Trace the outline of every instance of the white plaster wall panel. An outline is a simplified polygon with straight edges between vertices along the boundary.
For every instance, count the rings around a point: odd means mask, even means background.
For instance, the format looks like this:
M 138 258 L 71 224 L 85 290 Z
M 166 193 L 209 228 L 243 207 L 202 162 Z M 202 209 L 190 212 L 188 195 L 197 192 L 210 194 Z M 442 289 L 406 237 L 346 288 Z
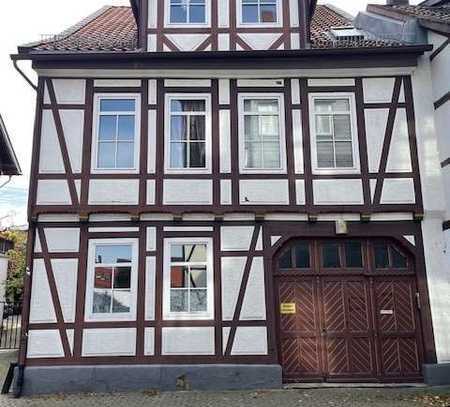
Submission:
M 74 173 L 81 173 L 82 157 L 83 136 L 84 124 L 84 111 L 80 110 L 60 110 L 60 115 L 65 139 L 70 160 L 71 168 Z
M 450 166 L 448 165 L 442 169 L 442 175 L 444 186 L 444 193 L 446 205 L 446 213 L 445 217 L 446 219 L 450 219 Z
M 67 329 L 66 332 L 67 338 L 69 343 L 69 347 L 72 353 L 73 353 L 74 343 L 74 329 Z
M 315 79 L 309 79 L 308 81 L 308 85 L 311 86 L 355 86 L 355 80 L 351 78 L 341 78 L 343 79 L 338 78 L 334 79 L 330 78 L 325 79 L 319 78 Z
M 220 132 L 220 169 L 221 173 L 231 173 L 231 136 L 230 131 L 231 123 L 230 114 L 230 110 L 220 110 L 219 114 Z
M 221 228 L 221 251 L 248 251 L 250 248 L 252 237 L 254 230 L 254 226 L 225 226 Z
M 142 84 L 141 80 L 135 79 L 98 79 L 94 81 L 94 86 L 97 87 L 140 87 L 143 85 Z
M 395 78 L 364 78 L 363 81 L 364 99 L 366 103 L 388 103 L 392 101 Z
M 292 33 L 291 36 L 291 49 L 299 49 L 300 47 L 300 34 L 298 33 Z
M 147 51 L 151 52 L 155 52 L 157 48 L 156 37 L 156 35 L 154 34 L 149 34 L 147 37 Z
M 264 261 L 263 257 L 255 257 L 253 259 L 248 282 L 244 297 L 240 318 L 242 320 L 265 320 L 266 318 L 265 286 L 264 275 Z
M 256 251 L 262 251 L 263 249 L 263 243 L 262 238 L 263 240 L 263 228 L 261 227 L 259 232 L 255 248 Z
M 271 236 L 271 246 L 273 246 L 280 240 L 282 236 Z
M 36 230 L 35 235 L 35 240 L 34 249 L 34 253 L 41 253 L 42 249 L 38 232 Z
M 173 328 L 162 328 L 162 355 L 214 355 L 215 351 L 214 346 L 214 327 L 177 327 Z
M 292 103 L 295 104 L 299 104 L 301 103 L 300 92 L 300 86 L 299 79 L 291 79 L 291 93 Z
M 307 221 L 309 217 L 305 214 L 295 213 L 290 214 L 278 213 L 267 213 L 269 214 L 265 215 L 265 220 L 276 221 Z
M 381 197 L 381 203 L 384 204 L 401 204 L 399 203 L 411 204 L 415 203 L 415 196 L 414 183 L 412 179 L 385 179 L 383 185 Z
M 233 355 L 266 355 L 268 352 L 267 335 L 267 331 L 266 327 L 237 327 L 233 347 L 231 353 Z
M 448 132 L 450 128 L 450 102 L 446 102 L 446 103 L 435 110 L 435 125 L 436 131 L 438 138 L 439 154 L 439 158 L 441 162 L 445 160 L 450 157 L 450 137 L 448 137 Z
M 155 251 L 156 249 L 156 228 L 154 227 L 148 227 L 146 231 L 146 250 L 149 251 Z
M 27 358 L 55 358 L 64 357 L 64 352 L 61 339 L 60 334 L 58 330 L 29 330 L 28 335 Z
M 231 180 L 222 180 L 220 181 L 221 193 L 221 204 L 224 205 L 231 205 L 232 203 L 232 185 Z
M 246 257 L 221 257 L 221 275 L 222 297 L 222 316 L 223 320 L 228 321 L 233 319 L 234 314 L 245 265 L 246 261 Z
M 373 203 L 376 188 L 377 180 L 375 179 L 370 179 L 370 186 L 371 196 L 371 200 Z
M 78 259 L 52 259 L 51 262 L 57 288 L 59 300 L 61 305 L 63 315 L 65 323 L 70 323 L 75 321 L 76 301 L 77 276 L 78 272 Z
M 282 79 L 238 79 L 237 84 L 238 87 L 283 87 L 284 85 L 284 80 Z
M 265 50 L 269 49 L 274 42 L 279 39 L 281 35 L 278 33 L 242 33 L 238 36 L 254 50 Z
M 104 213 L 100 214 L 91 214 L 89 217 L 89 221 L 94 222 L 102 222 L 121 221 L 129 221 L 131 220 L 131 216 L 127 214 L 119 213 L 111 213 L 107 214 Z
M 163 229 L 164 232 L 212 232 L 214 231 L 214 227 L 210 226 L 185 226 L 187 227 L 179 226 L 165 226 Z
M 289 201 L 288 180 L 271 180 L 267 179 L 265 180 L 241 180 L 239 184 L 240 186 L 240 203 L 243 205 L 288 205 Z
M 81 180 L 77 179 L 79 180 L 74 180 L 75 186 L 75 188 L 79 202 L 81 199 Z
M 41 142 L 39 160 L 39 173 L 65 173 L 61 150 L 57 134 L 53 115 L 51 110 L 43 110 L 42 116 L 41 135 Z
M 434 97 L 433 101 L 437 100 L 444 96 L 450 89 L 450 48 L 447 46 L 445 50 L 440 53 L 436 58 L 434 58 L 431 64 L 431 72 L 433 80 L 433 91 Z M 442 36 L 437 37 L 437 34 L 434 34 L 433 41 L 437 44 L 441 43 L 442 39 Z
M 145 301 L 146 305 L 145 310 L 145 316 L 146 320 L 155 320 L 155 296 L 156 262 L 156 257 L 146 257 L 146 288 Z
M 229 337 L 229 336 L 231 329 L 230 327 L 224 327 L 222 331 L 223 339 L 223 352 L 224 354 L 226 350 Z
M 226 105 L 230 103 L 230 80 L 228 79 L 219 79 L 219 104 L 224 104 Z
M 229 26 L 229 0 L 218 0 L 218 26 L 222 28 L 225 28 Z
M 305 181 L 303 180 L 296 180 L 295 184 L 296 186 L 296 201 L 298 205 L 305 205 L 306 200 L 305 195 Z
M 139 201 L 139 180 L 135 179 L 121 180 L 111 180 L 91 179 L 89 185 L 89 204 L 94 205 L 137 205 Z
M 164 191 L 163 196 L 164 204 L 169 205 L 181 205 L 185 204 L 198 205 L 208 205 L 212 204 L 212 180 L 179 180 L 173 179 L 169 180 L 165 179 L 164 182 Z
M 136 352 L 136 328 L 101 328 L 97 329 L 83 329 L 82 356 L 134 356 Z
M 397 112 L 394 124 L 390 149 L 387 164 L 387 172 L 411 172 L 412 170 L 410 147 L 406 113 L 405 109 L 399 109 Z
M 292 112 L 293 139 L 294 145 L 294 157 L 295 173 L 300 174 L 304 173 L 303 141 L 302 124 L 301 110 L 295 108 Z
M 209 79 L 166 79 L 164 82 L 165 87 L 211 87 L 211 80 Z
M 369 172 L 378 172 L 379 170 L 381 155 L 384 139 L 389 111 L 388 109 L 365 109 L 365 116 L 366 132 L 369 168 Z
M 151 105 L 156 105 L 157 103 L 157 83 L 156 79 L 152 79 L 148 80 L 148 104 Z
M 156 167 L 156 140 L 157 128 L 156 130 L 157 124 L 157 114 L 156 110 L 149 110 L 148 115 L 148 143 L 147 166 L 147 170 L 149 174 L 155 173 Z
M 180 51 L 193 51 L 197 48 L 208 38 L 208 34 L 166 34 L 166 37 L 175 44 Z
M 88 229 L 89 233 L 101 233 L 130 232 L 139 232 L 139 227 L 89 227 Z
M 289 0 L 289 4 L 290 22 L 290 26 L 293 27 L 298 27 L 299 25 L 299 2 L 296 0 Z
M 253 221 L 255 220 L 255 216 L 254 214 L 246 213 L 225 213 L 223 217 L 224 221 Z
M 71 252 L 75 253 L 79 251 L 80 232 L 80 228 L 45 228 L 45 235 L 49 253 Z
M 215 220 L 215 215 L 207 213 L 186 213 L 182 215 L 182 220 L 185 221 L 207 221 L 211 222 Z
M 155 341 L 155 329 L 151 327 L 149 328 L 145 328 L 144 339 L 144 355 L 149 356 L 150 356 L 154 355 Z
M 51 103 L 49 95 L 47 83 L 45 81 L 44 88 L 44 104 L 49 104 Z
M 345 205 L 360 204 L 364 202 L 363 198 L 362 181 L 355 179 L 350 179 L 346 180 L 313 180 L 314 200 L 316 205 L 328 205 L 341 204 Z
M 42 214 L 38 216 L 38 221 L 41 222 L 50 222 L 48 223 L 55 222 L 78 222 L 80 217 L 76 214 Z
M 34 259 L 33 266 L 32 287 L 30 305 L 30 323 L 52 323 L 56 322 L 56 318 L 48 281 L 44 261 L 43 259 Z
M 68 185 L 66 180 L 39 180 L 38 182 L 36 203 L 39 205 L 71 205 L 72 203 L 70 196 Z
M 147 200 L 146 198 L 147 205 L 154 205 L 155 203 L 156 188 L 155 184 L 155 180 L 148 180 L 147 183 Z
M 157 0 L 148 0 L 148 28 L 156 28 L 157 26 L 158 3 Z
M 57 102 L 60 104 L 85 104 L 85 95 L 86 81 L 79 79 L 53 79 L 53 83 Z
M 413 235 L 407 235 L 403 236 L 406 240 L 414 246 L 416 245 L 416 243 L 415 236 Z
M 229 41 L 229 34 L 219 34 L 218 37 L 218 50 L 221 51 L 225 51 L 229 50 L 230 46 Z

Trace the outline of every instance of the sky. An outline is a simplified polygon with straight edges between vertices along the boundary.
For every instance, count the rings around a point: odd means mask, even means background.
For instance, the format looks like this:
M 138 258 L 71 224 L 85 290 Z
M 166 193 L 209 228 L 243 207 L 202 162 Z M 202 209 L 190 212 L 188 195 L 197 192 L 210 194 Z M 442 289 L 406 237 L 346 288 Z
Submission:
M 6 2 L 1 7 L 2 22 L 0 28 L 0 113 L 3 117 L 22 169 L 23 176 L 13 178 L 12 182 L 0 190 L 0 228 L 12 224 L 21 225 L 26 223 L 26 207 L 31 157 L 32 136 L 34 120 L 35 98 L 35 92 L 19 75 L 14 69 L 10 60 L 9 55 L 16 52 L 18 45 L 40 39 L 42 35 L 57 34 L 105 5 L 129 5 L 128 0 L 67 0 L 63 1 L 51 0 L 26 1 L 26 10 L 24 10 L 24 3 L 20 1 Z M 354 15 L 359 11 L 365 9 L 367 1 L 363 0 L 326 0 L 321 3 L 327 3 L 337 6 Z M 21 66 L 33 77 L 33 73 L 28 62 L 22 62 Z M 386 0 L 372 0 L 369 2 L 384 4 Z M 418 0 L 411 2 L 417 4 Z

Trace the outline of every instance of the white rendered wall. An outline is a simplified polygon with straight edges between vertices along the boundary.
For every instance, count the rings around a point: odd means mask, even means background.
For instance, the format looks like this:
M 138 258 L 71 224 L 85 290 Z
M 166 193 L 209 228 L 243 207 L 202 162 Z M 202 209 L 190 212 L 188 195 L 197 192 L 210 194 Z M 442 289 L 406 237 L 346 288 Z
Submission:
M 0 302 L 3 302 L 5 299 L 5 283 L 7 278 L 8 264 L 8 258 L 4 255 L 0 254 Z

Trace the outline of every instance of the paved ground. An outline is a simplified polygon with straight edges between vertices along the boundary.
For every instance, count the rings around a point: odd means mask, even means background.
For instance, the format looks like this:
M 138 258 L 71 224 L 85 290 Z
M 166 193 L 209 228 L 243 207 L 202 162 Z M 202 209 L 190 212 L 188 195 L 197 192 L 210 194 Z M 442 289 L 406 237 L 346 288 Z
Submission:
M 166 393 L 146 392 L 126 394 L 105 394 L 61 395 L 16 399 L 6 396 L 0 396 L 0 407 L 123 407 L 237 407 L 327 407 L 450 407 L 450 387 L 430 389 L 426 388 L 366 389 L 307 389 L 268 391 L 226 392 L 206 393 L 188 392 Z M 15 353 L 0 353 L 0 374 L 3 380 L 9 362 L 15 359 Z

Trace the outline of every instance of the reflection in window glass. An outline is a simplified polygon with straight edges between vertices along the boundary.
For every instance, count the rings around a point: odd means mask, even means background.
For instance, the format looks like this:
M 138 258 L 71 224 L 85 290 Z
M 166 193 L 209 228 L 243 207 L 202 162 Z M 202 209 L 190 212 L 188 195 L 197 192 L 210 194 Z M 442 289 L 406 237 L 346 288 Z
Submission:
M 361 242 L 352 241 L 345 243 L 345 248 L 346 266 L 350 268 L 362 268 L 363 266 L 362 251 L 362 247 Z
M 291 250 L 287 250 L 280 258 L 279 263 L 279 268 L 282 269 L 287 269 L 292 268 L 292 261 Z
M 389 268 L 389 259 L 388 246 L 385 244 L 381 245 L 379 244 L 374 247 L 375 254 L 375 265 L 377 269 L 384 269 Z
M 392 245 L 391 249 L 392 261 L 392 267 L 395 268 L 406 268 L 407 266 L 407 260 L 405 256 L 401 253 L 394 247 Z
M 326 268 L 338 268 L 341 266 L 340 262 L 339 249 L 339 245 L 336 243 L 323 243 L 322 246 L 322 255 L 323 267 Z
M 294 248 L 295 254 L 296 267 L 299 268 L 309 268 L 310 266 L 310 261 L 309 244 L 305 242 L 300 242 L 302 243 L 297 243 Z

